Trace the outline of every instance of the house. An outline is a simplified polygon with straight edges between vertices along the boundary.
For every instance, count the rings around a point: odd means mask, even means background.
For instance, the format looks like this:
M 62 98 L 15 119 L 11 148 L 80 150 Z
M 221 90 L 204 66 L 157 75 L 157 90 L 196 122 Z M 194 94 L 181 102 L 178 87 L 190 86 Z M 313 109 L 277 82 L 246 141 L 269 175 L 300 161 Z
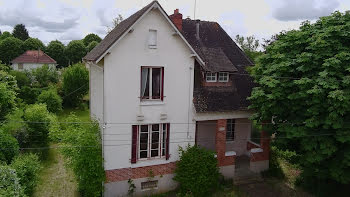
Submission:
M 13 60 L 11 62 L 11 67 L 15 70 L 20 70 L 18 71 L 25 70 L 30 70 L 41 67 L 46 64 L 47 65 L 52 68 L 56 68 L 57 62 L 49 56 L 42 51 L 40 50 L 29 50 L 17 57 Z
M 101 125 L 101 130 L 105 172 L 106 171 L 105 196 L 126 196 L 131 183 L 127 180 L 132 180 L 135 187 L 135 196 L 163 192 L 176 188 L 177 183 L 172 180 L 179 156 L 178 148 L 196 144 L 216 152 L 220 171 L 226 178 L 234 178 L 237 171 L 236 162 L 247 161 L 245 170 L 259 172 L 268 168 L 269 142 L 263 131 L 260 145 L 250 140 L 252 124 L 248 118 L 253 114 L 247 108 L 249 104 L 248 98 L 254 85 L 245 68 L 254 64 L 216 22 L 184 19 L 177 9 L 170 17 L 156 0 L 149 4 L 122 22 L 82 59 L 90 69 L 90 101 L 91 117 L 97 119 Z

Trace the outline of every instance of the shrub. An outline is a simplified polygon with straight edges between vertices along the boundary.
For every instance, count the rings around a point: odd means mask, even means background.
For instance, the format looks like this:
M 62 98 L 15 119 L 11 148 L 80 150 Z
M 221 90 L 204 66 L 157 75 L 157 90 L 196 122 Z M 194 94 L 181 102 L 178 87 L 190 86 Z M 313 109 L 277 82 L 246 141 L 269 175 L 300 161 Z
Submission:
M 6 132 L 10 134 L 16 138 L 20 147 L 24 147 L 25 144 L 29 143 L 29 138 L 26 127 L 26 123 L 23 122 L 23 116 L 24 112 L 23 109 L 19 108 L 16 109 L 16 110 L 6 116 L 6 120 L 10 120 L 12 121 L 7 121 L 4 125 L 3 123 L 2 129 Z
M 14 76 L 17 82 L 17 86 L 20 88 L 24 86 L 30 86 L 32 81 L 31 80 L 30 75 L 29 77 L 29 72 L 25 72 L 13 70 L 11 70 L 10 73 L 10 75 Z
M 186 150 L 181 147 L 179 148 L 180 156 L 180 160 L 176 163 L 177 167 L 175 171 L 175 175 L 174 180 L 178 181 L 180 185 L 180 195 L 185 195 L 189 193 L 193 194 L 193 196 L 206 196 L 210 194 L 214 190 L 218 187 L 219 183 L 219 170 L 217 166 L 217 160 L 214 156 L 214 152 L 209 151 L 196 145 L 192 146 L 188 146 Z
M 28 121 L 26 124 L 26 131 L 28 134 L 28 138 L 29 144 L 28 142 L 27 146 L 36 147 L 42 147 L 40 146 L 46 147 L 48 144 L 48 134 L 50 125 L 52 118 L 52 116 L 47 109 L 45 104 L 32 104 L 34 105 L 30 105 L 25 109 L 23 117 L 24 121 Z
M 0 164 L 0 196 L 3 197 L 21 197 L 25 196 L 24 192 L 20 184 L 19 179 L 17 176 L 16 171 L 8 166 L 1 166 Z
M 0 83 L 0 119 L 2 119 L 15 108 L 16 104 L 15 100 L 16 98 L 16 93 L 12 90 L 9 87 L 6 83 Z
M 41 89 L 42 88 L 38 88 L 29 86 L 23 86 L 19 91 L 18 97 L 23 100 L 26 104 L 33 104 L 37 101 L 37 97 L 40 95 Z
M 57 90 L 55 88 L 51 88 L 48 90 L 44 90 L 38 97 L 37 102 L 40 103 L 46 104 L 47 108 L 49 112 L 56 113 L 62 110 L 62 101 L 61 97 L 57 94 Z
M 100 133 L 98 124 L 93 121 L 90 125 L 82 124 L 72 124 L 62 125 L 60 133 L 57 126 L 51 127 L 50 134 L 50 138 L 56 141 L 61 141 L 61 142 L 65 148 L 60 149 L 66 159 L 68 166 L 72 168 L 78 183 L 79 190 L 82 196 L 101 196 L 103 188 L 101 183 L 105 180 L 105 176 L 104 172 L 103 163 L 101 141 Z M 69 122 L 82 122 L 73 113 L 64 121 Z
M 64 103 L 66 104 L 75 107 L 79 105 L 82 101 L 84 96 L 87 94 L 89 86 L 89 75 L 88 71 L 83 64 L 76 64 L 72 66 L 70 66 L 64 70 L 63 75 L 63 81 Z
M 38 181 L 39 172 L 40 168 L 40 163 L 39 158 L 37 155 L 33 154 L 24 154 L 17 157 L 16 157 L 13 161 L 10 166 L 14 169 L 16 170 L 21 185 L 24 190 L 24 193 L 29 196 L 31 196 Z
M 32 73 L 39 87 L 47 87 L 51 84 L 54 83 L 54 84 L 58 82 L 59 76 L 57 71 L 56 68 L 52 67 L 47 66 L 49 65 L 44 65 L 44 66 L 37 68 L 32 71 Z
M 12 136 L 8 133 L 1 130 L 0 131 L 0 162 L 2 161 L 7 163 L 7 164 L 11 162 L 14 157 L 19 154 L 19 146 L 17 140 Z

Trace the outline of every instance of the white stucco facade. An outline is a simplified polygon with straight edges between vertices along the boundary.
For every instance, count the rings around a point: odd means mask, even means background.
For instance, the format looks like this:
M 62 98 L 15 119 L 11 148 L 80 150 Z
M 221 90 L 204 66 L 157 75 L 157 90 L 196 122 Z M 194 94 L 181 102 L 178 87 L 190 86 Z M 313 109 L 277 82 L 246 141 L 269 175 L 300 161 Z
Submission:
M 18 71 L 27 70 L 31 70 L 42 67 L 44 64 L 45 66 L 45 64 L 41 63 L 23 63 L 23 69 L 19 68 L 19 67 L 18 63 L 13 63 L 11 66 L 13 70 L 20 70 Z M 46 65 L 47 65 L 51 68 L 56 68 L 56 64 L 46 64 Z

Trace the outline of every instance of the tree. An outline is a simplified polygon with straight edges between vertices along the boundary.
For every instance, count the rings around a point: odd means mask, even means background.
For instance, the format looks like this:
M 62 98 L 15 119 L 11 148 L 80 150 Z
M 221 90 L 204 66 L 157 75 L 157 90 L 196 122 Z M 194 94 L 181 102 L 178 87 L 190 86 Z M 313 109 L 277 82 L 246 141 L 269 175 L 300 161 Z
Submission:
M 59 67 L 64 67 L 68 66 L 68 61 L 65 55 L 65 47 L 63 43 L 57 40 L 53 41 L 51 41 L 48 45 L 46 49 L 46 53 L 56 61 Z
M 23 41 L 27 40 L 29 37 L 28 31 L 27 30 L 25 26 L 26 25 L 20 24 L 18 24 L 14 27 L 12 35 L 16 38 L 17 38 Z
M 25 196 L 23 189 L 20 184 L 20 181 L 15 170 L 10 167 L 6 165 L 0 165 L 0 196 L 5 197 L 21 197 Z
M 112 19 L 112 27 L 107 26 L 107 33 L 109 33 L 116 27 L 124 20 L 121 14 L 117 14 L 119 15 L 117 17 Z
M 85 46 L 88 46 L 91 42 L 96 41 L 98 43 L 102 40 L 98 35 L 91 33 L 89 34 L 88 35 L 84 37 L 83 41 Z
M 258 49 L 260 45 L 259 40 L 257 39 L 253 36 L 243 37 L 245 36 L 236 35 L 235 42 L 236 40 L 236 42 L 248 56 L 251 60 L 255 61 L 257 57 L 261 55 L 261 53 Z
M 89 52 L 98 45 L 98 42 L 94 41 L 92 41 L 87 47 L 87 51 Z
M 68 43 L 66 50 L 66 56 L 68 57 L 70 64 L 73 64 L 81 62 L 82 58 L 86 55 L 86 49 L 84 44 L 83 41 L 79 40 L 74 40 Z
M 28 39 L 24 41 L 23 45 L 23 49 L 24 51 L 31 50 L 39 50 L 39 49 L 43 51 L 45 51 L 45 46 L 39 39 L 35 38 L 28 38 Z
M 76 65 L 70 66 L 65 69 L 62 75 L 63 77 L 63 84 L 64 100 L 65 104 L 76 107 L 77 106 L 82 102 L 83 98 L 87 93 L 89 88 L 89 75 L 88 71 L 84 65 L 82 64 L 74 64 Z
M 277 142 L 281 144 L 280 148 L 287 149 L 294 151 L 301 156 L 300 164 L 303 169 L 303 177 L 312 185 L 326 184 L 332 181 L 343 184 L 350 184 L 350 124 L 350 44 L 350 13 L 335 12 L 330 16 L 322 17 L 315 23 L 304 22 L 299 29 L 290 31 L 278 36 L 278 39 L 267 46 L 266 51 L 259 59 L 258 63 L 254 68 L 252 73 L 259 87 L 255 87 L 250 98 L 252 104 L 249 109 L 255 109 L 254 119 L 260 122 L 273 119 L 274 126 L 269 124 L 265 127 L 276 133 Z
M 20 40 L 16 38 L 12 37 L 9 37 L 5 39 L 1 41 L 0 42 L 0 59 L 3 63 L 8 64 L 15 58 L 22 54 L 24 52 L 23 47 L 23 42 Z
M 40 88 L 47 87 L 51 84 L 54 84 L 58 82 L 59 78 L 58 72 L 57 71 L 55 67 L 51 67 L 45 64 L 41 67 L 37 68 L 32 71 L 32 75 L 34 76 L 36 82 L 37 87 L 42 87 Z
M 0 35 L 0 41 L 5 39 L 9 37 L 12 37 L 12 34 L 9 32 L 6 31 L 4 32 Z
M 57 94 L 57 90 L 55 88 L 51 88 L 48 90 L 44 90 L 38 97 L 37 103 L 42 103 L 47 105 L 47 108 L 49 112 L 56 113 L 62 110 L 62 101 L 61 97 Z
M 16 101 L 15 103 L 16 96 L 16 92 L 12 89 L 11 89 L 7 83 L 1 82 L 0 83 L 0 121 L 16 107 Z

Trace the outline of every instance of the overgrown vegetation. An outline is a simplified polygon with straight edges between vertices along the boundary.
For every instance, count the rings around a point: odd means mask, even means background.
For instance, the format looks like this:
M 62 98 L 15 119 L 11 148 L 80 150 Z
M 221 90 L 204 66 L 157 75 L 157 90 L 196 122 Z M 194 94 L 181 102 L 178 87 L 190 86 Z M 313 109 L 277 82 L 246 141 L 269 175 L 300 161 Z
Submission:
M 294 30 L 280 34 L 277 39 L 268 46 L 265 53 L 260 58 L 252 73 L 258 86 L 254 89 L 250 98 L 252 104 L 251 108 L 256 111 L 254 118 L 259 122 L 273 119 L 274 125 L 268 125 L 270 130 L 276 133 L 279 149 L 293 151 L 302 158 L 298 162 L 302 170 L 300 183 L 314 193 L 318 195 L 328 195 L 342 187 L 346 187 L 350 182 L 350 136 L 348 132 L 350 119 L 350 52 L 350 13 L 335 12 L 330 16 L 320 18 L 316 23 L 304 22 L 299 30 Z
M 176 165 L 175 175 L 174 179 L 179 183 L 179 196 L 207 196 L 211 194 L 214 190 L 218 188 L 219 184 L 219 170 L 217 164 L 217 160 L 214 156 L 214 152 L 209 151 L 196 145 L 192 146 L 187 146 L 186 150 L 181 147 L 179 148 L 180 158 Z
M 84 196 L 101 196 L 103 188 L 101 183 L 103 182 L 105 178 L 103 164 L 101 141 L 99 127 L 98 123 L 92 122 L 89 124 L 82 124 L 82 121 L 73 114 L 72 114 L 64 121 L 69 122 L 73 122 L 77 124 L 70 124 L 62 125 L 56 124 L 56 126 L 52 127 L 50 133 L 50 138 L 54 141 L 59 142 L 62 147 L 61 151 L 66 159 L 68 165 L 73 171 L 78 182 L 79 193 Z
M 21 197 L 25 196 L 24 193 L 24 191 L 21 185 L 20 186 L 20 181 L 15 170 L 6 165 L 0 165 L 0 196 L 5 197 Z

